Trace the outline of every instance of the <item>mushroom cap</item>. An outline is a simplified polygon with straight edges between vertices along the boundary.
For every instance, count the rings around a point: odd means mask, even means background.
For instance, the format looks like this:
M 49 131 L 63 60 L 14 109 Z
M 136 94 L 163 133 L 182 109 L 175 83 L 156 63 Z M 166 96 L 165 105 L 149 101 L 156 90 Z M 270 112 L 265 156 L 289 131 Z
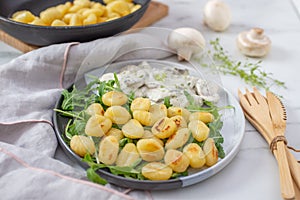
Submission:
M 210 0 L 205 4 L 204 9 L 203 15 L 204 19 L 204 23 L 210 28 L 215 31 L 220 32 L 226 30 L 229 26 L 230 25 L 232 16 L 231 15 L 231 11 L 228 5 L 223 2 L 224 1 L 216 0 Z
M 191 58 L 192 54 L 196 54 L 202 52 L 205 47 L 205 40 L 202 34 L 197 30 L 193 28 L 184 27 L 182 28 L 178 28 L 174 30 L 169 34 L 168 39 L 168 46 L 172 49 L 177 51 L 179 61 L 180 60 L 188 60 Z
M 237 38 L 237 46 L 240 51 L 245 55 L 251 57 L 262 57 L 268 54 L 269 51 L 271 47 L 271 41 L 268 36 L 264 35 L 264 30 L 260 28 L 253 28 L 249 31 L 245 31 L 240 33 Z
M 202 34 L 197 30 L 193 28 L 184 27 L 182 28 L 178 28 L 174 30 L 169 34 L 168 39 L 168 44 L 170 48 L 174 49 L 178 49 L 178 47 L 188 47 L 193 48 L 196 50 L 201 50 L 205 48 L 205 40 Z

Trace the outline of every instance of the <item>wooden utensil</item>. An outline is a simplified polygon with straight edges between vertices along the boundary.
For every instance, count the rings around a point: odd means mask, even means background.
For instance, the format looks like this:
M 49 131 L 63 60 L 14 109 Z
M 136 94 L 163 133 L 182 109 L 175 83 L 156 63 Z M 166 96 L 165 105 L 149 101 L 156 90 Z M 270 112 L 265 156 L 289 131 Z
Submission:
M 255 87 L 252 94 L 247 88 L 244 96 L 239 89 L 238 93 L 240 99 L 240 103 L 246 113 L 252 117 L 256 121 L 260 123 L 262 128 L 265 130 L 264 134 L 267 134 L 263 137 L 274 138 L 275 135 L 272 120 L 270 116 L 269 107 L 267 102 L 264 96 L 263 97 Z M 274 151 L 275 157 L 277 161 L 279 168 L 280 180 L 281 192 L 283 199 L 295 199 L 295 193 L 293 185 L 293 182 L 289 168 L 287 160 L 282 153 L 278 153 L 277 151 Z
M 267 92 L 266 94 L 271 116 L 274 126 L 275 133 L 277 133 L 277 136 L 280 136 L 284 138 L 284 134 L 286 127 L 286 114 L 285 107 L 277 96 L 270 92 Z M 285 152 L 286 151 L 288 162 L 290 166 L 291 173 L 295 180 L 298 187 L 300 188 L 300 166 L 297 161 L 295 157 L 292 154 L 286 147 L 286 146 L 283 141 L 281 141 L 277 143 L 278 153 L 282 148 Z
M 273 124 L 273 130 L 274 128 L 275 136 L 273 140 L 272 138 L 271 145 L 271 150 L 274 151 L 274 149 L 277 149 L 278 157 L 281 161 L 279 167 L 283 168 L 278 170 L 284 171 L 288 170 L 289 172 L 289 167 L 286 153 L 285 144 L 285 140 L 286 142 L 284 135 L 286 128 L 286 112 L 284 107 L 280 100 L 272 93 L 267 91 L 266 96 L 267 100 L 271 117 Z M 287 180 L 289 179 L 290 175 L 290 174 L 285 173 L 282 175 L 288 175 L 289 177 L 288 177 L 283 178 Z
M 299 183 L 300 179 L 300 166 L 295 158 L 291 152 L 286 149 L 288 159 L 290 167 L 290 170 L 292 174 L 293 181 L 295 193 L 295 200 L 300 200 L 300 187 Z M 247 112 L 244 112 L 245 116 L 248 120 L 257 130 L 259 132 L 264 136 L 268 135 L 258 122 L 253 119 Z M 271 138 L 265 137 L 266 141 L 267 141 L 269 145 L 271 141 Z M 274 154 L 275 156 L 278 154 Z

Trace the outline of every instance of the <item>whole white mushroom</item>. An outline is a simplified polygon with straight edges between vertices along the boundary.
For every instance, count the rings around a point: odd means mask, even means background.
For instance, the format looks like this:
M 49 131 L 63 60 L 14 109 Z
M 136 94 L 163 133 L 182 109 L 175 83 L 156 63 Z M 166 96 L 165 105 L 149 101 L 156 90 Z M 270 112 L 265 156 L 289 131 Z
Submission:
M 260 28 L 253 28 L 248 31 L 244 31 L 239 34 L 237 38 L 237 46 L 240 51 L 245 55 L 251 57 L 263 57 L 268 54 L 269 51 L 271 47 L 271 41 L 268 36 L 264 35 L 264 30 Z
M 210 28 L 215 31 L 220 32 L 225 31 L 229 26 L 230 25 L 232 16 L 231 15 L 231 11 L 228 5 L 222 1 L 220 0 L 209 0 L 206 4 L 204 8 L 204 23 Z
M 180 61 L 185 60 L 189 61 L 191 58 L 193 54 L 197 54 L 203 51 L 205 47 L 205 40 L 202 34 L 197 30 L 193 28 L 185 27 L 181 28 L 179 28 L 174 30 L 169 34 L 168 39 L 168 45 L 169 47 L 177 52 L 179 62 Z

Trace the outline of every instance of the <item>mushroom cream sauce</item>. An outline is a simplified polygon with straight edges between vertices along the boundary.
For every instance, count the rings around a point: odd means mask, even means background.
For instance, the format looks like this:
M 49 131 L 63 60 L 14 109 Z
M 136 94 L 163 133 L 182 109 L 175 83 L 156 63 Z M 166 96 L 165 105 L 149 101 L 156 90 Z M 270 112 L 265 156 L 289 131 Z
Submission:
M 163 103 L 165 97 L 170 97 L 170 102 L 173 106 L 184 107 L 188 106 L 189 103 L 183 91 L 187 92 L 192 96 L 199 106 L 203 105 L 203 100 L 205 100 L 216 103 L 219 99 L 218 90 L 218 86 L 207 81 L 194 76 L 189 75 L 188 69 L 183 69 L 167 67 L 157 68 L 152 67 L 145 61 L 137 65 L 128 65 L 122 68 L 117 75 L 122 91 L 127 94 L 134 91 L 135 97 L 147 97 L 154 103 Z M 100 81 L 114 80 L 114 76 L 113 73 L 106 73 L 100 79 Z

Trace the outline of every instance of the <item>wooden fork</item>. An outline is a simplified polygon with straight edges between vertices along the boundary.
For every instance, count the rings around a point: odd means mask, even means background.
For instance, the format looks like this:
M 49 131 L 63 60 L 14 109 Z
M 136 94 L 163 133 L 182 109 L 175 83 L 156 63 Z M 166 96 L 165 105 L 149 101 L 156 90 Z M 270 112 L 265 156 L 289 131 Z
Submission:
M 287 150 L 287 154 L 288 160 L 290 166 L 290 170 L 293 177 L 294 182 L 295 196 L 295 200 L 300 200 L 300 166 L 297 161 L 296 159 L 291 152 L 286 149 Z M 258 122 L 253 119 L 252 118 L 252 117 L 245 112 L 245 116 L 248 120 L 257 130 L 259 132 L 264 136 L 268 135 Z M 269 137 L 265 138 L 268 143 L 269 145 L 271 141 L 271 138 L 267 138 Z M 274 154 L 275 156 L 278 154 Z
M 246 114 L 250 116 L 253 120 L 260 124 L 262 129 L 265 131 L 260 134 L 263 134 L 264 138 L 274 138 L 275 135 L 272 120 L 270 116 L 269 107 L 267 102 L 264 96 L 263 97 L 255 87 L 252 94 L 247 88 L 244 96 L 239 89 L 238 94 L 240 99 L 240 103 L 242 107 Z M 278 164 L 280 177 L 280 184 L 282 197 L 285 199 L 295 199 L 295 193 L 293 185 L 293 181 L 291 175 L 288 163 L 285 152 L 278 153 L 275 149 L 274 153 Z

